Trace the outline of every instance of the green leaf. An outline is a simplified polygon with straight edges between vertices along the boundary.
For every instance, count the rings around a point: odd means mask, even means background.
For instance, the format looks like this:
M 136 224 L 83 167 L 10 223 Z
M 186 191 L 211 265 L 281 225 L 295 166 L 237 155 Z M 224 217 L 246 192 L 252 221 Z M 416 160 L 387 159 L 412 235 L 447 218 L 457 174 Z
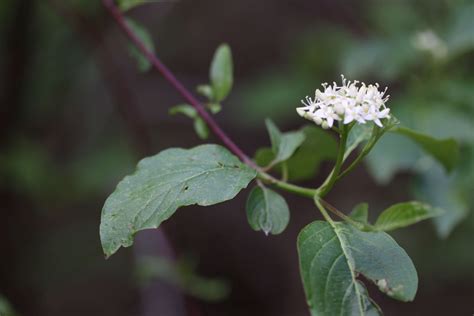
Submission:
M 199 138 L 203 139 L 203 140 L 208 138 L 209 136 L 209 130 L 207 125 L 202 118 L 198 116 L 198 117 L 195 118 L 194 123 L 194 128 L 196 133 L 199 137 Z
M 420 176 L 415 187 L 415 196 L 419 199 L 424 200 L 435 206 L 444 210 L 444 214 L 433 219 L 434 225 L 438 236 L 442 238 L 447 238 L 456 226 L 460 224 L 467 216 L 471 207 L 469 202 L 468 197 L 472 196 L 472 184 L 471 186 L 472 177 L 469 173 L 469 170 L 456 171 L 456 172 L 447 176 L 440 165 L 435 165 Z M 460 185 L 461 180 L 460 177 L 467 174 L 467 186 L 464 190 Z
M 258 149 L 256 153 L 254 155 L 254 159 L 258 166 L 264 167 L 268 165 L 274 160 L 275 156 L 272 149 L 268 147 L 263 147 Z M 280 165 L 276 165 L 275 168 L 277 171 L 281 172 L 281 170 Z
M 133 8 L 150 2 L 150 0 L 118 0 L 118 2 L 117 2 L 120 9 L 124 12 Z
M 292 156 L 298 147 L 302 144 L 305 139 L 304 133 L 300 131 L 284 133 L 281 133 L 274 123 L 269 119 L 265 121 L 272 145 L 272 149 L 276 157 L 275 158 L 272 163 L 275 164 L 286 160 Z
M 418 278 L 414 265 L 404 250 L 387 234 L 383 232 L 363 232 L 348 224 L 339 222 L 331 224 L 323 221 L 316 221 L 303 228 L 298 237 L 298 249 L 300 265 L 300 271 L 309 308 L 313 316 L 352 315 L 380 315 L 377 306 L 373 304 L 357 277 L 360 273 L 367 279 L 375 283 L 381 291 L 393 298 L 403 301 L 410 301 L 414 299 L 417 290 Z
M 421 149 L 414 143 L 408 139 L 400 135 L 392 133 L 388 133 L 381 138 L 366 159 L 368 170 L 374 179 L 380 184 L 386 184 L 393 179 L 396 173 L 402 170 L 416 171 L 415 168 L 420 163 L 417 163 L 424 155 Z M 403 147 L 403 151 L 399 149 Z
M 423 220 L 441 215 L 444 212 L 438 208 L 434 208 L 429 205 L 415 201 L 410 202 L 400 203 L 391 206 L 382 212 L 376 221 L 374 226 L 376 230 L 384 231 L 388 231 L 408 226 L 419 222 Z
M 337 141 L 331 135 L 320 128 L 313 126 L 306 126 L 301 130 L 305 136 L 305 139 L 297 151 L 286 161 L 288 168 L 288 179 L 294 181 L 298 181 L 312 179 L 316 174 L 321 163 L 326 160 L 334 160 L 337 155 Z
M 459 150 L 457 142 L 453 138 L 441 139 L 436 139 L 430 136 L 424 134 L 405 127 L 399 127 L 393 131 L 397 133 L 405 136 L 409 138 L 423 148 L 425 152 L 429 154 L 440 162 L 448 172 L 452 170 L 456 165 L 459 157 Z
M 190 105 L 186 104 L 181 104 L 170 108 L 169 110 L 169 114 L 171 115 L 182 114 L 188 117 L 189 118 L 194 119 L 199 116 L 198 115 L 196 109 Z
M 344 154 L 344 160 L 348 158 L 351 153 L 362 143 L 370 139 L 372 134 L 373 124 L 358 124 L 356 123 L 351 129 L 348 136 L 347 141 L 346 148 Z
M 197 85 L 196 91 L 201 95 L 209 99 L 209 100 L 213 100 L 214 98 L 213 88 L 209 85 L 199 85 L 198 87 Z
M 378 141 L 383 134 L 394 129 L 399 123 L 398 119 L 392 115 L 389 119 L 384 121 L 384 126 L 380 129 L 376 124 L 372 123 L 361 124 L 355 123 L 349 132 L 345 151 L 344 156 L 345 161 L 349 156 L 359 145 L 368 141 Z
M 311 179 L 314 177 L 318 170 L 321 163 L 326 160 L 335 159 L 337 154 L 337 142 L 331 135 L 320 128 L 313 126 L 306 126 L 300 130 L 304 133 L 305 139 L 297 151 L 286 161 L 288 168 L 288 179 L 292 181 L 299 181 Z M 275 156 L 271 148 L 261 148 L 255 153 L 254 158 L 258 165 L 263 167 L 268 165 L 274 160 Z M 281 166 L 279 164 L 275 166 L 275 170 L 281 173 Z
M 165 150 L 154 156 L 146 158 L 139 162 L 137 169 L 134 174 L 124 178 L 106 201 L 102 211 L 100 233 L 102 245 L 105 254 L 108 258 L 121 247 L 128 247 L 132 245 L 134 235 L 140 230 L 156 228 L 165 220 L 175 213 L 179 207 L 196 204 L 203 206 L 211 205 L 230 200 L 256 176 L 256 171 L 242 163 L 223 146 L 208 144 L 189 149 L 174 148 Z
M 148 31 L 144 26 L 137 22 L 127 17 L 126 22 L 127 24 L 136 35 L 140 41 L 144 43 L 145 47 L 152 52 L 155 50 L 152 37 Z M 136 59 L 139 71 L 144 72 L 148 71 L 151 67 L 151 64 L 145 56 L 134 46 L 130 43 L 129 50 L 130 54 Z
M 230 92 L 233 84 L 233 67 L 232 54 L 230 48 L 227 44 L 223 44 L 218 47 L 215 53 L 211 64 L 210 71 L 210 79 L 212 87 L 213 95 L 213 101 L 219 102 L 226 98 Z
M 216 114 L 220 112 L 222 109 L 222 107 L 220 103 L 207 103 L 206 105 L 207 109 L 209 109 L 210 110 L 212 114 Z
M 288 206 L 284 198 L 277 193 L 265 187 L 257 186 L 251 192 L 248 198 L 246 206 L 247 218 L 250 225 L 256 231 L 262 230 L 267 236 L 270 232 L 275 235 L 283 232 L 289 223 L 290 214 Z
M 349 216 L 350 218 L 358 222 L 360 222 L 366 224 L 368 223 L 368 203 L 361 203 L 357 205 L 356 205 L 352 211 Z

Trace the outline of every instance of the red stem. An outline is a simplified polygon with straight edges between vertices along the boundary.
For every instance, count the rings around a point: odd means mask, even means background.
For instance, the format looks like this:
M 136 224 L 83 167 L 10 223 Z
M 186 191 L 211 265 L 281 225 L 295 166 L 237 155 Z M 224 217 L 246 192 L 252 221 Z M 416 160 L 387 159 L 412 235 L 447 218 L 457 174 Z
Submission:
M 245 163 L 253 168 L 257 168 L 256 164 L 236 145 L 222 129 L 201 103 L 175 76 L 160 60 L 153 52 L 149 50 L 141 40 L 135 34 L 128 25 L 122 13 L 112 0 L 103 0 L 104 5 L 120 27 L 134 44 L 144 55 L 157 71 L 161 73 L 164 77 L 181 95 L 190 105 L 194 107 L 203 120 L 204 120 L 214 133 L 227 147 L 231 151 L 241 159 Z

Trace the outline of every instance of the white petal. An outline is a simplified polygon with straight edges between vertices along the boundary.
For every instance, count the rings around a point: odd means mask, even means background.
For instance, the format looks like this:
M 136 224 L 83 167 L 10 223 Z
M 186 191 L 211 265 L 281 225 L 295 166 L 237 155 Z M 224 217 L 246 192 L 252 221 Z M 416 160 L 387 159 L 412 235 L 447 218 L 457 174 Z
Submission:
M 344 118 L 344 122 L 342 123 L 347 124 L 348 124 L 354 120 L 354 117 L 351 115 L 347 115 L 346 113 L 346 116 Z
M 359 123 L 364 124 L 366 123 L 366 120 L 361 116 L 357 116 L 356 119 Z
M 377 116 L 380 118 L 384 118 L 387 117 L 390 111 L 390 110 L 391 109 L 387 108 L 383 110 L 380 113 L 379 112 Z
M 327 122 L 329 127 L 332 128 L 334 121 L 334 119 L 333 118 L 329 116 L 328 118 L 327 116 Z
M 322 93 L 318 88 L 315 93 L 315 97 L 318 99 L 322 100 L 324 97 Z
M 325 112 L 326 111 L 324 111 L 321 109 L 317 110 L 314 114 L 314 115 L 319 117 L 322 118 L 326 118 L 327 116 Z
M 382 123 L 381 122 L 377 117 L 374 121 L 379 127 L 383 127 Z

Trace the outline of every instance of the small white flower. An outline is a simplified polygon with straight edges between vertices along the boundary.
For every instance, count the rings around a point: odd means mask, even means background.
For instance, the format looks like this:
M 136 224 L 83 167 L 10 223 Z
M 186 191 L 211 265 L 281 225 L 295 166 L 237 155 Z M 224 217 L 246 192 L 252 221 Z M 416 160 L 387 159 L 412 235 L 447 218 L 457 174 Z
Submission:
M 335 82 L 331 85 L 324 83 L 322 84 L 323 90 L 316 89 L 314 99 L 308 96 L 300 102 L 305 106 L 296 108 L 298 114 L 303 117 L 313 121 L 324 128 L 332 128 L 335 121 L 342 121 L 344 125 L 355 121 L 360 124 L 364 124 L 368 121 L 372 121 L 379 126 L 383 126 L 381 119 L 389 118 L 390 109 L 386 108 L 385 104 L 388 100 L 389 96 L 385 96 L 387 89 L 380 91 L 378 84 L 372 85 L 367 85 L 358 81 L 348 81 L 342 75 L 342 85 L 338 86 Z
M 298 107 L 296 110 L 298 114 L 302 117 L 310 119 L 312 118 L 308 117 L 308 113 L 310 115 L 314 112 L 317 107 L 316 101 L 312 99 L 308 96 L 306 96 L 305 100 L 301 100 L 301 102 L 304 106 L 302 107 Z

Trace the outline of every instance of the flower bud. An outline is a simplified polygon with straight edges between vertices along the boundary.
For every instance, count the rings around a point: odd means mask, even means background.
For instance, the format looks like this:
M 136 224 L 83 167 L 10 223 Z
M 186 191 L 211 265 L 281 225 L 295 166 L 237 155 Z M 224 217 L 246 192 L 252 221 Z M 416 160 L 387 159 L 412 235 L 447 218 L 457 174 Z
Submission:
M 305 108 L 300 107 L 298 108 L 296 108 L 296 110 L 299 116 L 304 117 L 307 112 L 303 109 Z
M 341 104 L 337 104 L 334 106 L 336 114 L 341 115 L 343 115 L 345 112 L 344 106 Z
M 313 116 L 313 120 L 317 125 L 321 125 L 323 122 L 323 121 L 319 116 L 315 116 L 314 118 Z

